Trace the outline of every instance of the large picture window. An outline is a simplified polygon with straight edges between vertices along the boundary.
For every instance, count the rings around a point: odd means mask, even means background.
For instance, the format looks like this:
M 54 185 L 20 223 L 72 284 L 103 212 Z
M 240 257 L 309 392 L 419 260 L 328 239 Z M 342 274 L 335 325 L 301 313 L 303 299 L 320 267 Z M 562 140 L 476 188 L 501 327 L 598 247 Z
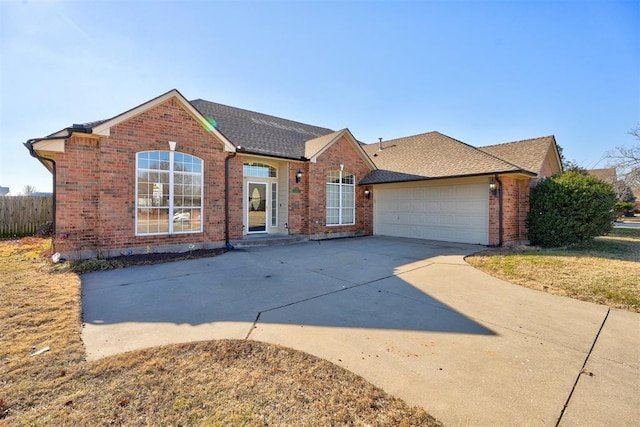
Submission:
M 355 180 L 353 174 L 342 171 L 331 171 L 326 174 L 326 225 L 351 225 L 355 224 Z
M 202 232 L 203 182 L 203 162 L 199 158 L 179 152 L 165 151 L 149 151 L 137 153 L 136 164 L 136 235 L 187 233 Z

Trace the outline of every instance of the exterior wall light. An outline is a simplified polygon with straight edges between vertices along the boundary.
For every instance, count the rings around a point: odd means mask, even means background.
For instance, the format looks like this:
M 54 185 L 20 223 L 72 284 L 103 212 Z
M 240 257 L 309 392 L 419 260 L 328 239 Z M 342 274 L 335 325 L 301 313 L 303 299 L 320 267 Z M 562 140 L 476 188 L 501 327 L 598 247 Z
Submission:
M 365 189 L 364 192 L 364 196 L 366 199 L 370 199 L 371 195 L 371 193 L 369 189 Z
M 298 170 L 296 174 L 296 183 L 299 183 L 303 176 L 303 172 L 300 170 Z
M 492 194 L 495 195 L 497 191 L 497 187 L 496 183 L 492 177 L 489 182 L 489 189 Z

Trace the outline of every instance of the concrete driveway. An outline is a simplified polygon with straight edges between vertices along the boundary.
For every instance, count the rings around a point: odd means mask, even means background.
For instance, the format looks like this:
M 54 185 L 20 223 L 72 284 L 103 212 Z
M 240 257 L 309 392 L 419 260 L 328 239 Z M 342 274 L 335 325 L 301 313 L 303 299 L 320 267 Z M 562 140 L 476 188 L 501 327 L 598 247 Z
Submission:
M 448 425 L 557 425 L 634 425 L 640 417 L 640 315 L 526 289 L 485 275 L 464 263 L 464 256 L 484 248 L 479 246 L 405 239 L 369 237 L 236 250 L 217 257 L 82 275 L 84 328 L 82 336 L 90 359 L 161 344 L 214 339 L 251 339 L 279 344 L 317 355 L 356 373 L 411 404 L 420 405 Z

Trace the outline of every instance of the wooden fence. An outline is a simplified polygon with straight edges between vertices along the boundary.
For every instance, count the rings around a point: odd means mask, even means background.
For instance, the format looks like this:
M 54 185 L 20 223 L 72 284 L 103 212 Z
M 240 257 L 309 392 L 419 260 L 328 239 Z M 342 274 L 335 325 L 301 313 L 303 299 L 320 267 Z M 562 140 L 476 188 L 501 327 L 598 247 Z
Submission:
M 38 228 L 45 223 L 53 221 L 53 202 L 52 197 L 24 196 L 2 196 L 0 199 L 0 238 L 29 236 L 30 235 L 35 235 Z

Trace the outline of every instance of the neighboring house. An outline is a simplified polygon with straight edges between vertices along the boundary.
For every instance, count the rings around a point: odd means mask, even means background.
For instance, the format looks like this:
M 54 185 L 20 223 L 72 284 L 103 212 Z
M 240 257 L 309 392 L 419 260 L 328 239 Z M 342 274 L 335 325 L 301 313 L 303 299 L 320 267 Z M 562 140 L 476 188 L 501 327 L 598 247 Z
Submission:
M 605 168 L 601 169 L 596 169 L 586 170 L 587 174 L 594 176 L 606 182 L 615 186 L 618 181 L 617 175 L 616 168 Z M 640 211 L 640 188 L 632 188 L 630 189 L 633 194 L 635 198 L 635 211 Z
M 9 187 L 4 187 L 0 186 L 0 196 L 4 196 L 8 194 L 9 194 Z
M 524 219 L 528 210 L 528 193 L 532 180 L 560 167 L 553 137 L 542 138 L 537 157 L 543 159 L 539 164 L 518 164 L 435 132 L 386 142 L 380 145 L 361 145 L 347 129 L 336 131 L 201 100 L 187 101 L 178 91 L 173 90 L 110 119 L 69 127 L 49 136 L 26 141 L 25 146 L 53 173 L 55 209 L 55 249 L 70 258 L 222 247 L 256 235 L 295 235 L 307 240 L 377 234 L 495 245 L 527 239 Z
M 601 169 L 595 169 L 587 170 L 586 173 L 596 177 L 603 181 L 612 185 L 615 185 L 617 181 L 617 174 L 615 168 L 603 168 Z

